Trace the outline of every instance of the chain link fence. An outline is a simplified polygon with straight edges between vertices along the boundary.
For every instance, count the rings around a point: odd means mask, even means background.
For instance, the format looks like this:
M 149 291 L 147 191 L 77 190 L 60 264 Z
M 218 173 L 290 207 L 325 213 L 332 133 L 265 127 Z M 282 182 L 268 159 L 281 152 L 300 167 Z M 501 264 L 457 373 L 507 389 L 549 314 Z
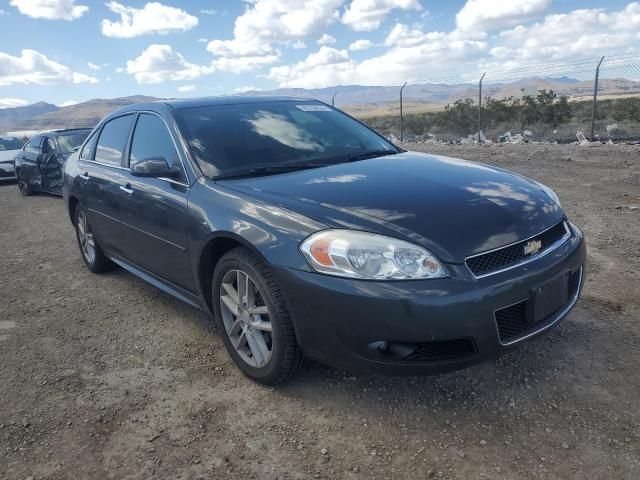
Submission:
M 333 99 L 336 105 L 363 120 L 379 131 L 395 140 L 403 141 L 468 143 L 473 142 L 532 142 L 565 143 L 575 141 L 595 141 L 636 142 L 640 140 L 640 55 L 619 55 L 571 62 L 558 62 L 541 65 L 528 65 L 509 70 L 481 72 L 477 74 L 437 79 L 426 82 L 412 82 L 396 87 L 383 87 L 387 100 L 374 103 L 341 104 L 340 94 Z M 394 88 L 396 99 L 391 97 Z

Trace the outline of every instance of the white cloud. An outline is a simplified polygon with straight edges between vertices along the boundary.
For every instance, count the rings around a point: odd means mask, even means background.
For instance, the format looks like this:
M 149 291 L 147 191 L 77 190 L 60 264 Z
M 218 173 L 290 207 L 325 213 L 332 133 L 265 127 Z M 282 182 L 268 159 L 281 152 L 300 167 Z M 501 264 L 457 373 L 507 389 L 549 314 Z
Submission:
M 273 44 L 287 44 L 320 33 L 338 17 L 338 9 L 345 0 L 249 0 L 250 5 L 243 14 L 236 18 L 234 28 L 234 37 L 229 40 L 216 39 L 208 43 L 207 49 L 216 56 L 220 57 L 217 61 L 217 68 L 235 71 L 246 71 L 275 63 L 281 57 Z
M 68 67 L 50 59 L 40 52 L 28 49 L 23 49 L 20 56 L 14 56 L 0 51 L 0 86 L 15 84 L 47 84 L 64 82 L 75 83 L 81 83 L 85 82 L 94 83 L 98 82 L 97 78 L 71 71 Z
M 178 87 L 178 91 L 181 92 L 185 93 L 186 92 L 191 92 L 195 90 L 196 88 L 196 86 L 192 84 L 188 84 L 190 85 L 183 85 Z
M 87 65 L 91 70 L 98 71 L 102 69 L 102 66 L 99 65 L 91 62 L 88 62 Z
M 489 52 L 495 61 L 508 62 L 560 60 L 579 57 L 595 57 L 608 52 L 631 52 L 640 50 L 640 3 L 632 2 L 620 11 L 607 12 L 603 9 L 583 9 L 564 14 L 549 15 L 541 21 L 529 26 L 519 26 L 500 33 L 498 42 Z
M 294 41 L 291 45 L 292 48 L 297 50 L 306 48 L 306 46 L 305 42 L 301 40 Z
M 168 45 L 150 44 L 137 58 L 127 61 L 126 72 L 133 75 L 138 83 L 145 84 L 150 84 L 161 83 L 168 80 L 177 81 L 192 80 L 206 74 L 212 73 L 216 69 L 211 66 L 201 66 L 187 62 L 181 54 Z
M 141 8 L 128 7 L 117 2 L 112 1 L 106 4 L 107 8 L 120 16 L 120 21 L 112 21 L 104 18 L 101 23 L 103 36 L 117 38 L 131 38 L 149 34 L 167 34 L 173 32 L 190 30 L 198 24 L 198 18 L 181 9 L 164 5 L 157 2 L 149 2 Z
M 197 42 L 200 43 L 208 43 L 209 40 L 205 38 L 198 38 Z
M 348 50 L 351 51 L 363 51 L 368 49 L 374 46 L 373 42 L 369 40 L 365 39 L 360 39 L 353 42 L 348 46 Z
M 9 108 L 11 108 L 23 106 L 28 104 L 27 100 L 15 98 L 0 98 L 0 109 Z
M 8 15 L 10 14 L 6 11 L 2 9 L 0 9 L 0 16 Z
M 501 1 L 491 0 L 468 0 L 461 10 L 456 14 L 456 24 L 459 29 L 465 31 L 487 31 L 511 27 L 533 19 L 540 16 L 551 4 L 551 0 L 520 0 L 516 1 L 506 0 Z
M 324 33 L 321 38 L 317 40 L 317 44 L 322 45 L 327 45 L 332 44 L 336 42 L 336 38 L 331 35 Z
M 341 21 L 357 31 L 372 31 L 378 29 L 383 21 L 391 11 L 395 9 L 420 11 L 423 8 L 419 0 L 353 0 L 347 8 L 342 16 Z
M 60 107 L 66 107 L 75 105 L 79 103 L 78 101 L 73 100 L 69 100 L 57 105 Z
M 200 12 L 201 14 L 213 16 L 216 15 L 217 11 L 213 9 L 204 9 L 200 10 Z
M 235 94 L 241 94 L 249 92 L 258 92 L 262 90 L 260 88 L 252 86 L 242 86 L 244 87 L 239 87 L 233 90 L 234 95 Z
M 21 14 L 29 16 L 33 18 L 38 18 L 54 20 L 60 19 L 69 21 L 74 20 L 80 17 L 89 10 L 89 7 L 84 5 L 75 5 L 75 0 L 11 0 L 10 4 L 18 9 Z

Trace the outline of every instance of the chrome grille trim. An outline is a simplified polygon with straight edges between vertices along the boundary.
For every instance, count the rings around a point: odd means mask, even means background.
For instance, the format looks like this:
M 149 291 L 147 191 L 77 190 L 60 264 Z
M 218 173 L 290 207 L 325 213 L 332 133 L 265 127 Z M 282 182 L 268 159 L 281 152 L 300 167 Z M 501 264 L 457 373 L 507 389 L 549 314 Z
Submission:
M 478 275 L 475 274 L 468 264 L 469 260 L 512 247 L 518 244 L 523 243 L 540 236 L 559 225 L 556 224 L 538 233 L 527 238 L 480 253 L 469 256 L 465 258 L 465 265 L 476 279 L 479 279 L 504 272 L 517 267 L 524 265 L 540 258 L 550 253 L 565 243 L 573 235 L 567 221 L 563 219 L 562 224 L 565 230 L 565 235 L 545 249 L 533 255 L 531 255 L 516 263 L 510 264 L 502 268 Z

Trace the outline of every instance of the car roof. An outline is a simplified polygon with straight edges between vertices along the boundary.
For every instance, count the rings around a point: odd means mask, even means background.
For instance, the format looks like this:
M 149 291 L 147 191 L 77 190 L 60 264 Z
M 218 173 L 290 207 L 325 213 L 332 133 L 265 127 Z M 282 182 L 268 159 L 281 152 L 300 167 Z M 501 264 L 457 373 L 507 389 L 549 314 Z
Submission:
M 226 96 L 180 99 L 159 100 L 154 102 L 138 103 L 125 106 L 114 112 L 119 114 L 134 111 L 147 110 L 154 111 L 159 109 L 159 107 L 164 106 L 172 110 L 178 110 L 197 107 L 202 107 L 224 105 L 259 103 L 293 101 L 317 102 L 317 100 L 307 97 L 281 96 L 266 96 Z
M 89 132 L 93 129 L 92 128 L 85 128 L 76 128 L 62 129 L 45 132 L 39 135 L 48 136 L 55 136 L 72 133 L 75 132 Z

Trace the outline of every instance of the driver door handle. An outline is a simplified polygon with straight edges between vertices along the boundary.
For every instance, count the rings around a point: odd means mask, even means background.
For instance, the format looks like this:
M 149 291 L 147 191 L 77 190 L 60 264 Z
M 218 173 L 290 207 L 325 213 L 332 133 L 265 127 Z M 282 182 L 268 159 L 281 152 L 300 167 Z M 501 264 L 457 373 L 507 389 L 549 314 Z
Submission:
M 126 194 L 128 196 L 130 196 L 135 191 L 131 188 L 131 184 L 129 183 L 125 185 L 120 185 L 120 190 Z
M 89 176 L 88 172 L 83 173 L 85 174 L 81 174 L 80 173 L 79 178 L 84 181 L 88 181 L 89 180 Z

